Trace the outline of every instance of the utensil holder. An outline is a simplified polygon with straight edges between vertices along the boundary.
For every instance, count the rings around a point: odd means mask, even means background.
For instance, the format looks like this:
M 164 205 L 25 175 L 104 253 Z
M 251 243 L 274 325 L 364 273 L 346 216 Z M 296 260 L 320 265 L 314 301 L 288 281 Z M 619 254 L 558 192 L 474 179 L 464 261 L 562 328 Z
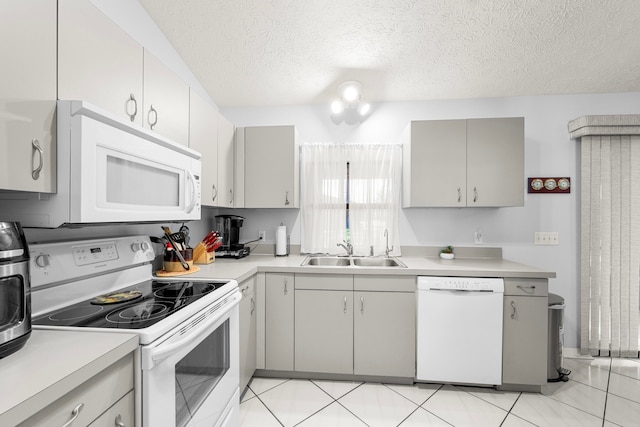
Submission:
M 186 271 L 183 266 L 175 252 L 176 248 L 172 250 L 166 250 L 164 254 L 164 258 L 163 265 L 165 271 L 170 272 L 182 272 Z M 192 267 L 194 262 L 193 257 L 193 248 L 186 248 L 188 249 L 181 250 L 180 253 L 189 266 Z

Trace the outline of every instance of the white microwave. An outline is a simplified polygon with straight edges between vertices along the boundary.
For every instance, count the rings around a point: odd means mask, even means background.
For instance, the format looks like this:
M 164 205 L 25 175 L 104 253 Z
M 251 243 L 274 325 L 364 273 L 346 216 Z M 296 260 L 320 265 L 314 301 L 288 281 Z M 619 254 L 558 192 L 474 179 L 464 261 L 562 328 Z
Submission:
M 57 105 L 57 192 L 53 194 L 4 192 L 0 194 L 0 215 L 4 220 L 19 221 L 23 227 L 52 228 L 85 224 L 166 222 L 176 222 L 199 220 L 201 216 L 200 193 L 201 157 L 200 153 L 133 124 L 124 121 L 105 111 L 83 101 L 60 101 Z

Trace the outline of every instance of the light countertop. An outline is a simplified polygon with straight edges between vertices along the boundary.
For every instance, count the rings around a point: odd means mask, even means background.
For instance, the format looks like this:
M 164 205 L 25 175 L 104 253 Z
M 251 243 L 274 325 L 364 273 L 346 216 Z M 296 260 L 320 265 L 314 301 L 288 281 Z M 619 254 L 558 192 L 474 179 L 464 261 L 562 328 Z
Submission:
M 192 274 L 193 278 L 234 279 L 240 282 L 259 272 L 342 274 L 383 275 L 409 275 L 481 277 L 526 278 L 556 278 L 555 272 L 546 271 L 533 267 L 499 258 L 458 258 L 451 260 L 446 260 L 435 257 L 405 256 L 397 258 L 408 268 L 392 267 L 367 267 L 345 266 L 340 267 L 326 266 L 300 266 L 307 256 L 303 255 L 292 255 L 284 257 L 262 254 L 253 254 L 241 259 L 218 258 L 215 262 L 207 265 L 198 264 L 200 271 Z
M 33 330 L 24 347 L 12 354 L 0 360 L 0 426 L 16 425 L 44 408 L 80 385 L 123 357 L 137 349 L 139 341 L 137 334 L 76 332 L 71 331 Z

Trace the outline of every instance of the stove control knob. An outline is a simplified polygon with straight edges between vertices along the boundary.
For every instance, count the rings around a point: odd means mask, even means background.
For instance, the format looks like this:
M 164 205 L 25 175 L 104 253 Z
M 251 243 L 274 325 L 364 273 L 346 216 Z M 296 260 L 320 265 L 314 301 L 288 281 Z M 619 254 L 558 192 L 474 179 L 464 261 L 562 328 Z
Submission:
M 50 264 L 50 259 L 49 261 L 50 256 L 47 254 L 40 254 L 35 258 L 35 262 L 38 267 L 40 267 L 44 268 L 49 266 Z
M 131 244 L 131 249 L 133 252 L 137 252 L 141 250 L 141 244 L 139 243 L 135 243 Z
M 151 247 L 150 246 L 148 242 L 145 241 L 141 243 L 141 248 L 143 252 L 149 251 Z

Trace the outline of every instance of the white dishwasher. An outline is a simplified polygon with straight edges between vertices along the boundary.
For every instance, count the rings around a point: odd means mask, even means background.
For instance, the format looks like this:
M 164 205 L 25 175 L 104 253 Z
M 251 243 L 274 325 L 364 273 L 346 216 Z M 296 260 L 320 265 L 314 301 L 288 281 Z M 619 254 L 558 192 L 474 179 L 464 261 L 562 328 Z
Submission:
M 502 361 L 503 303 L 504 285 L 502 278 L 441 277 L 419 276 L 417 287 L 417 369 L 416 380 L 426 382 L 470 384 L 481 385 L 501 385 Z

